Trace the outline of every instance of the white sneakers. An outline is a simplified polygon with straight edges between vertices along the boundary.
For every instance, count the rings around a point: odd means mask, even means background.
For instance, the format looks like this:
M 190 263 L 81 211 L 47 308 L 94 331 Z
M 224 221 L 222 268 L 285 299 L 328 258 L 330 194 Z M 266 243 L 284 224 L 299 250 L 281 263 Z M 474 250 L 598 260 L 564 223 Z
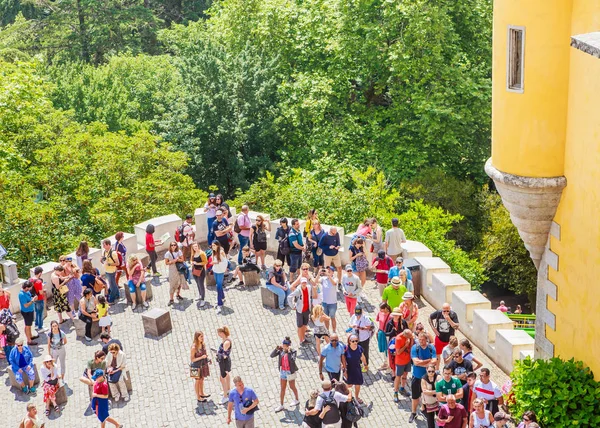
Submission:
M 225 404 L 228 403 L 229 399 L 228 397 L 224 396 L 221 401 L 221 404 Z
M 145 301 L 144 300 L 143 305 L 146 309 L 147 307 L 148 309 L 149 305 L 147 301 Z
M 216 309 L 217 314 L 219 314 L 223 311 L 222 310 L 221 306 L 217 306 Z
M 204 300 L 200 300 L 200 307 L 204 307 L 206 303 Z
M 284 410 L 285 409 L 283 405 L 281 405 L 277 406 L 274 410 L 275 412 L 279 412 Z
M 297 400 L 295 399 L 291 401 L 290 404 L 291 407 L 294 407 L 300 404 L 301 403 Z
M 134 302 L 132 305 L 132 310 L 135 310 L 137 306 L 136 302 L 135 304 Z

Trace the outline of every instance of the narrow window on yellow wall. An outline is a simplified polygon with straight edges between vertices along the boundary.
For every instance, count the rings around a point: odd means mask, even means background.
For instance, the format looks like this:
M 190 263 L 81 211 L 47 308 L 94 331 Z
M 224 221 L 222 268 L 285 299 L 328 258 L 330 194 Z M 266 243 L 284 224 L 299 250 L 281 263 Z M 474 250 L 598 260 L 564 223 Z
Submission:
M 525 32 L 525 27 L 508 26 L 508 32 L 507 55 L 507 90 L 522 93 L 524 88 L 524 54 Z

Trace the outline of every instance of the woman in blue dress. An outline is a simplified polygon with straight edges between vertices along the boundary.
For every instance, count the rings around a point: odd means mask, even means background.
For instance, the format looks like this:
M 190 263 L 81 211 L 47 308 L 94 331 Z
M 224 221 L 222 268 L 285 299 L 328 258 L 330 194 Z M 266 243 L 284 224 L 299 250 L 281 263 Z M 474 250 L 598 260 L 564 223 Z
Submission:
M 342 362 L 344 369 L 344 379 L 350 388 L 354 385 L 355 391 L 354 396 L 359 403 L 363 405 L 363 401 L 359 397 L 360 388 L 363 383 L 363 376 L 361 368 L 361 364 L 363 365 L 366 371 L 368 367 L 364 353 L 363 348 L 358 345 L 358 337 L 353 334 L 349 336 L 347 346 L 342 358 Z
M 92 379 L 94 382 L 91 406 L 101 424 L 101 428 L 105 428 L 107 422 L 109 422 L 116 427 L 121 428 L 122 426 L 116 420 L 109 416 L 109 410 L 108 395 L 109 391 L 105 373 L 102 369 L 98 369 L 93 373 Z

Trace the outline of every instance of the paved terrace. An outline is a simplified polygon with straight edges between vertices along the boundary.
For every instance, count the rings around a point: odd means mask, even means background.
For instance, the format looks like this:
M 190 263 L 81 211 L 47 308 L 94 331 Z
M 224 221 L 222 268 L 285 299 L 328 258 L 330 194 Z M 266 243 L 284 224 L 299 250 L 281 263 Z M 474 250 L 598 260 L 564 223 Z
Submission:
M 182 293 L 187 300 L 168 308 L 168 289 L 165 266 L 160 262 L 162 274 L 160 285 L 154 287 L 154 298 L 149 307 L 160 307 L 171 311 L 173 331 L 157 339 L 144 337 L 141 315 L 144 309 L 139 306 L 134 312 L 122 302 L 112 307 L 113 337 L 120 339 L 124 345 L 134 390 L 128 403 L 120 402 L 112 407 L 111 414 L 126 427 L 226 427 L 226 406 L 220 404 L 220 385 L 218 381 L 218 364 L 214 363 L 204 388 L 211 396 L 207 403 L 197 405 L 188 368 L 190 347 L 194 331 L 199 329 L 205 332 L 208 347 L 217 347 L 220 342 L 216 334 L 216 328 L 226 324 L 231 330 L 233 343 L 232 376 L 241 375 L 247 385 L 254 388 L 260 400 L 260 410 L 255 414 L 258 427 L 284 427 L 301 425 L 305 403 L 311 390 L 319 387 L 317 356 L 314 345 L 298 348 L 294 313 L 289 308 L 282 312 L 262 307 L 259 288 L 227 288 L 225 307 L 221 315 L 215 314 L 216 290 L 210 286 L 207 295 L 208 304 L 202 310 L 197 305 L 198 292 L 194 285 L 190 290 Z M 87 387 L 78 381 L 86 363 L 100 347 L 98 343 L 76 340 L 74 326 L 68 321 L 61 326 L 68 336 L 66 385 L 69 400 L 59 417 L 52 413 L 45 427 L 86 427 L 99 426 L 97 419 L 90 411 Z M 366 376 L 361 396 L 368 405 L 368 416 L 358 423 L 363 427 L 426 427 L 426 422 L 418 417 L 416 424 L 408 424 L 410 400 L 403 396 L 399 404 L 393 404 L 391 378 L 389 374 L 373 370 L 381 365 L 383 361 L 374 337 L 371 346 L 371 370 Z M 279 379 L 276 359 L 269 358 L 270 351 L 288 334 L 292 339 L 293 346 L 298 349 L 299 371 L 297 382 L 301 403 L 299 407 L 276 413 L 272 410 L 279 402 Z M 42 390 L 34 396 L 28 396 L 10 387 L 6 360 L 0 360 L 0 400 L 2 411 L 1 427 L 17 427 L 23 416 L 27 402 L 35 402 L 43 417 Z M 492 380 L 501 385 L 509 378 L 476 347 L 474 353 L 492 372 Z M 372 313 L 380 300 L 374 283 L 368 280 L 365 290 L 368 297 L 368 312 Z M 340 294 L 338 298 L 338 333 L 344 331 L 350 318 Z M 427 326 L 427 317 L 434 310 L 426 301 L 420 301 L 420 320 Z M 32 347 L 38 368 L 47 349 L 45 345 Z M 45 321 L 45 327 L 57 315 L 51 309 Z M 44 344 L 47 339 L 45 333 L 40 333 L 39 343 Z M 287 391 L 286 404 L 292 399 L 291 390 Z M 23 332 L 23 321 L 18 321 L 19 330 Z

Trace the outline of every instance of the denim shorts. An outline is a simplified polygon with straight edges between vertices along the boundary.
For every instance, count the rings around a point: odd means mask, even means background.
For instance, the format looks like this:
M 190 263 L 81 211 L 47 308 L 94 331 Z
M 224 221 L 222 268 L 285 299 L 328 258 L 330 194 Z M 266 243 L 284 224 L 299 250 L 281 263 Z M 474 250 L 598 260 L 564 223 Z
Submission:
M 331 304 L 330 304 L 323 302 L 322 305 L 325 315 L 329 316 L 331 318 L 335 318 L 336 313 L 337 309 L 337 303 Z
M 300 268 L 302 261 L 302 255 L 303 253 L 301 251 L 297 252 L 292 251 L 291 253 L 290 251 L 290 272 L 295 272 Z
M 293 373 L 293 375 L 290 371 L 286 370 L 280 370 L 280 379 L 285 380 L 291 381 L 296 379 L 297 375 L 297 373 Z
M 128 285 L 130 293 L 134 294 L 136 291 L 136 287 L 133 281 L 129 279 L 128 284 Z M 145 281 L 142 281 L 139 288 L 140 288 L 140 291 L 146 291 L 146 285 Z

